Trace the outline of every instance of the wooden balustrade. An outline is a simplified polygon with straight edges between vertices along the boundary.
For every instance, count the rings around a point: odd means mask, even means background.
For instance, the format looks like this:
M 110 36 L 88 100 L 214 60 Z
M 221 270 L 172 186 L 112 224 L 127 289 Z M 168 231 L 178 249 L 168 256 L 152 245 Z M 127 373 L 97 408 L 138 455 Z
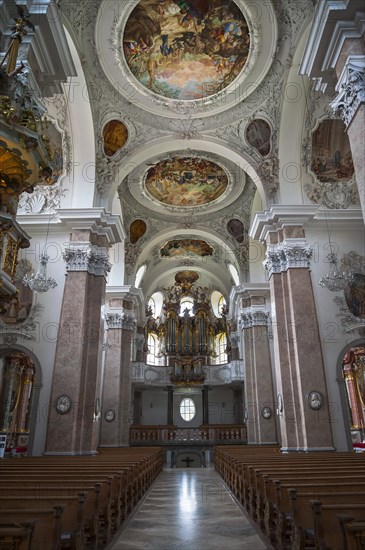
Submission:
M 216 443 L 226 442 L 234 443 L 232 442 L 242 443 L 247 441 L 247 435 L 246 426 L 241 424 L 227 425 L 202 425 L 196 428 L 179 428 L 173 425 L 133 425 L 130 429 L 130 440 L 132 444 L 147 443 L 161 444 L 193 442 Z

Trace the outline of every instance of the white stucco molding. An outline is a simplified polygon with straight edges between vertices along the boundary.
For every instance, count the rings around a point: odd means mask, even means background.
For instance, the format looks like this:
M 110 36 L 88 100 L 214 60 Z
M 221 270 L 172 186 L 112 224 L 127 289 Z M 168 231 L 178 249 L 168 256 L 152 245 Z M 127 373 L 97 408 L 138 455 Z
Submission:
M 326 228 L 329 221 L 345 226 L 355 228 L 363 227 L 363 221 L 362 212 L 360 207 L 354 207 L 346 209 L 331 210 L 313 205 L 273 205 L 267 210 L 255 213 L 249 234 L 252 239 L 266 242 L 269 232 L 278 230 L 288 226 L 303 226 L 305 228 L 308 223 L 315 224 L 317 228 Z
M 61 222 L 73 231 L 78 230 L 88 230 L 98 236 L 102 236 L 106 237 L 108 244 L 111 245 L 121 241 L 125 238 L 126 234 L 119 215 L 113 215 L 105 210 L 104 208 L 87 208 L 85 209 L 63 209 L 58 211 L 58 215 Z
M 270 294 L 270 283 L 245 283 L 238 286 L 233 287 L 230 294 L 229 301 L 230 306 L 229 309 L 229 315 L 227 316 L 227 320 L 232 322 L 238 320 L 241 313 L 241 299 L 248 299 L 252 297 L 261 297 L 265 298 L 267 304 L 269 302 Z M 258 309 L 260 306 L 254 306 L 254 309 Z
M 335 67 L 346 39 L 362 38 L 365 28 L 365 13 L 363 0 L 320 0 L 313 18 L 313 22 L 301 64 L 299 70 L 299 74 L 305 74 L 315 81 L 315 90 L 325 91 L 328 85 L 335 85 L 337 81 Z
M 143 292 L 141 288 L 136 288 L 130 285 L 122 285 L 118 286 L 106 285 L 106 301 L 110 303 L 110 300 L 124 300 L 131 301 L 134 305 L 134 311 L 137 324 L 144 326 L 147 321 L 145 314 L 145 300 Z M 123 313 L 123 308 L 118 306 L 112 307 L 108 306 L 108 314 L 119 313 Z

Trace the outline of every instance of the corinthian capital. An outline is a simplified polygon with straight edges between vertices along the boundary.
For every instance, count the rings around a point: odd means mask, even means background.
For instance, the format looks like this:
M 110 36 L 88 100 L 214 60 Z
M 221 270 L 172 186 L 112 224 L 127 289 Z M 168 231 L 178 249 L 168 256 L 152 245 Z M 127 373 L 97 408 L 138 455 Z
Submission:
M 331 105 L 334 111 L 340 115 L 348 128 L 360 104 L 365 102 L 365 56 L 350 56 L 342 72 L 337 85 L 336 88 L 338 95 Z

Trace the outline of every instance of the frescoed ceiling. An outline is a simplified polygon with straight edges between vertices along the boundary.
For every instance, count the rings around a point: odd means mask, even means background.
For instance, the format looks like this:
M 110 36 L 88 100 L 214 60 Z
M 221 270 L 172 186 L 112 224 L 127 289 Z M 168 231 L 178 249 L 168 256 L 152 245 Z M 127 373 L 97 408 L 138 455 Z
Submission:
M 141 0 L 131 13 L 127 21 L 123 36 L 123 49 L 128 66 L 136 79 L 145 87 L 160 96 L 172 99 L 187 100 L 201 99 L 215 94 L 227 87 L 241 72 L 248 58 L 250 45 L 250 36 L 246 20 L 236 4 L 231 0 L 166 0 L 159 2 L 148 0 Z
M 314 7 L 314 0 L 273 0 L 253 2 L 244 0 L 91 0 L 62 3 L 62 11 L 78 50 L 88 87 L 93 96 L 90 105 L 97 134 L 96 204 L 119 210 L 126 234 L 125 251 L 126 284 L 133 285 L 136 272 L 143 264 L 148 267 L 141 286 L 147 294 L 159 286 L 172 286 L 176 272 L 190 270 L 199 274 L 199 285 L 213 285 L 227 293 L 233 284 L 229 271 L 230 263 L 240 272 L 241 282 L 247 280 L 249 235 L 253 209 L 263 210 L 274 200 L 280 183 L 278 155 L 281 106 L 285 93 L 289 66 Z

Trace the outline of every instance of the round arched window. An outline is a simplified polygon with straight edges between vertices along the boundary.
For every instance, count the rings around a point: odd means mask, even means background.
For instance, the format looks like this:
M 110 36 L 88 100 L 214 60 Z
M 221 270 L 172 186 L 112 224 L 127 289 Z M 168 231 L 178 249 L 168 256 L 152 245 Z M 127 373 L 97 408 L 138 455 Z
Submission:
M 196 412 L 196 408 L 194 403 L 192 399 L 190 398 L 183 398 L 180 404 L 180 412 L 181 416 L 184 420 L 188 422 L 192 420 L 195 416 Z

